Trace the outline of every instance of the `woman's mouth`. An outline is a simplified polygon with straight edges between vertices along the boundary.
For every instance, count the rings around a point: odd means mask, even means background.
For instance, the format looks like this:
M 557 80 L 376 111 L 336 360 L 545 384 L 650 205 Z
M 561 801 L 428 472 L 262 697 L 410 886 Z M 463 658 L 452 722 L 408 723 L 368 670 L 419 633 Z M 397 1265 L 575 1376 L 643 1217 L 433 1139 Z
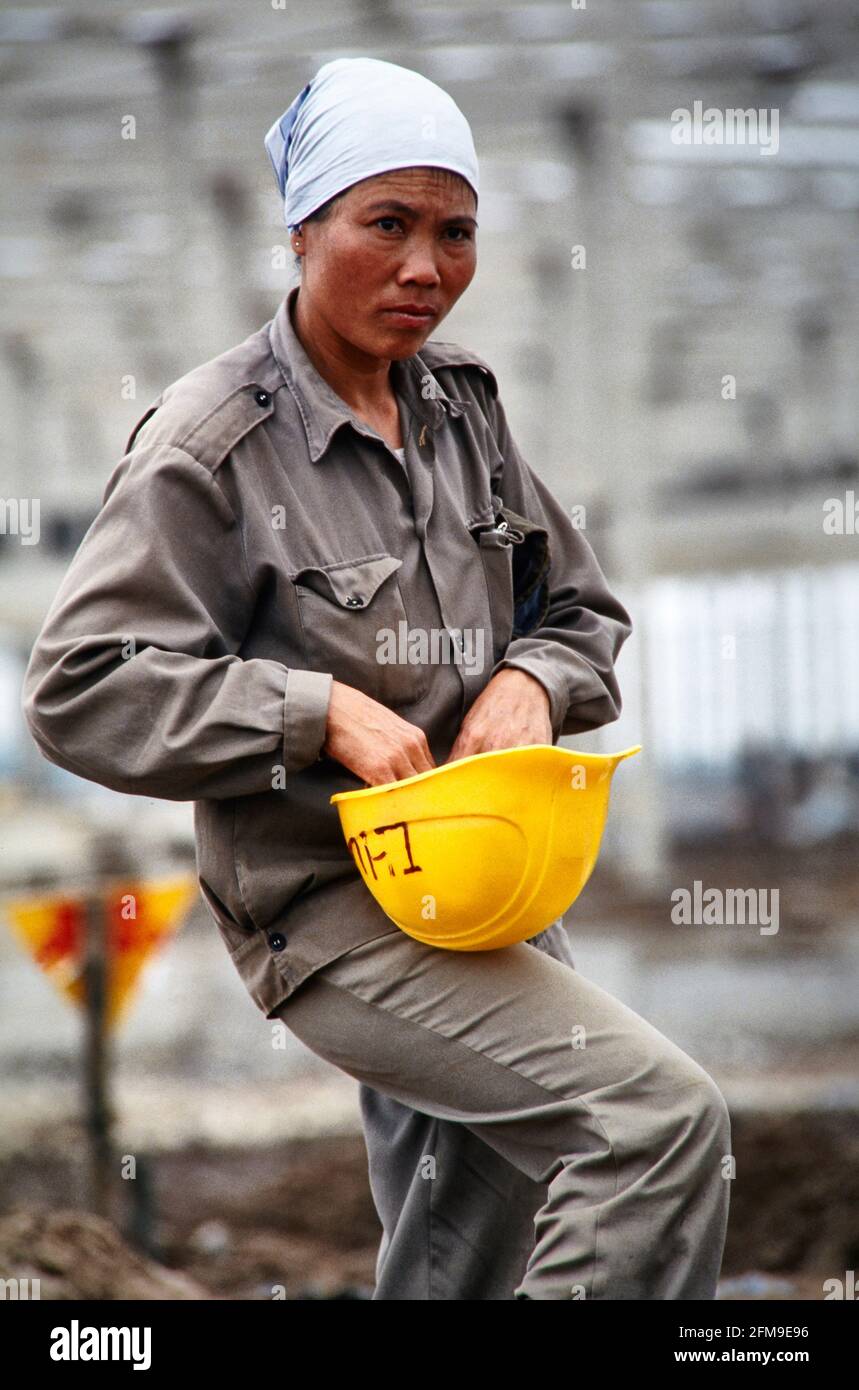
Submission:
M 417 328 L 424 327 L 433 321 L 437 316 L 437 311 L 430 309 L 409 308 L 400 307 L 382 310 L 385 314 L 391 318 L 392 322 L 398 326 L 409 328 Z

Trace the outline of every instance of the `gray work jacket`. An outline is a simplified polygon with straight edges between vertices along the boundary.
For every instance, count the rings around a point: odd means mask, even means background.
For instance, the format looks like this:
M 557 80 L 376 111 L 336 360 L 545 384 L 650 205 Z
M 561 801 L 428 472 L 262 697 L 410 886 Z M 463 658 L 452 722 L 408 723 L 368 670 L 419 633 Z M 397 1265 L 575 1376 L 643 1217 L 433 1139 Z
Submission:
M 167 387 L 138 422 L 42 625 L 25 673 L 22 709 L 43 756 L 71 772 L 124 793 L 193 802 L 199 887 L 240 975 L 266 1018 L 314 971 L 351 948 L 397 929 L 373 899 L 347 847 L 331 794 L 365 784 L 322 751 L 332 678 L 357 687 L 423 729 L 437 765 L 445 761 L 469 706 L 500 667 L 519 667 L 540 679 L 549 696 L 554 740 L 616 720 L 622 706 L 613 664 L 633 624 L 608 586 L 588 541 L 519 452 L 510 433 L 493 372 L 479 355 L 450 342 L 428 340 L 419 353 L 390 367 L 404 440 L 405 466 L 377 432 L 359 419 L 316 371 L 296 335 L 291 315 L 296 286 L 263 328 Z

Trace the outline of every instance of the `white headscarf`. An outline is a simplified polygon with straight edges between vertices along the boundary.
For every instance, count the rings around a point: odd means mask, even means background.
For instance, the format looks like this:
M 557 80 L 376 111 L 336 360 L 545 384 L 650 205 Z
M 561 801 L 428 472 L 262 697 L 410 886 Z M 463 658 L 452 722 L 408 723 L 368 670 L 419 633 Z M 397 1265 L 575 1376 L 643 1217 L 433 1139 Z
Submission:
M 284 219 L 290 232 L 329 199 L 362 179 L 394 169 L 417 166 L 432 166 L 452 170 L 466 179 L 478 197 L 478 162 L 469 124 L 452 98 L 436 84 L 411 69 L 372 58 L 337 59 L 322 66 L 268 131 L 265 142 L 284 202 Z

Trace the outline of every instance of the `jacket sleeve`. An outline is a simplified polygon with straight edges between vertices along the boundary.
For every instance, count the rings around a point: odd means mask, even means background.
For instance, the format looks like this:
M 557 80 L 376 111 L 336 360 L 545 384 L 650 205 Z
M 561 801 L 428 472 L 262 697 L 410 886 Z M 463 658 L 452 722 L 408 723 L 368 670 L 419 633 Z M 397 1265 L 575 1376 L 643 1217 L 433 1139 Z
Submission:
M 243 659 L 236 655 L 252 617 L 254 600 L 238 521 L 215 475 L 185 451 L 160 442 L 124 456 L 107 482 L 102 507 L 83 539 L 51 605 L 30 656 L 23 682 L 22 711 L 34 739 L 46 759 L 73 773 L 118 791 L 177 801 L 240 796 L 271 790 L 277 767 L 297 771 L 315 761 L 324 741 L 332 675 L 287 667 L 271 659 Z
M 580 528 L 575 527 L 563 507 L 522 456 L 512 436 L 500 398 L 490 388 L 488 403 L 489 417 L 501 459 L 491 485 L 507 508 L 547 529 L 549 558 L 547 608 L 539 626 L 522 636 L 514 637 L 490 674 L 506 668 L 519 668 L 535 676 L 547 689 L 554 738 L 595 729 L 617 719 L 623 705 L 614 667 L 621 647 L 633 630 L 630 614 L 610 590 L 594 553 Z

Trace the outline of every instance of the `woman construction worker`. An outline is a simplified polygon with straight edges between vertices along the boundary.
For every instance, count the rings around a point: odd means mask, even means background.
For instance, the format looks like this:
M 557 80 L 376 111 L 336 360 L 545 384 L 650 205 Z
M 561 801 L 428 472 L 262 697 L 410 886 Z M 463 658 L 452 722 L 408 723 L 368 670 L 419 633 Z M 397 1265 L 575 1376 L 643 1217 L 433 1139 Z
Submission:
M 585 538 L 513 442 L 492 368 L 477 354 L 433 335 L 475 276 L 478 167 L 469 125 L 451 97 L 418 72 L 364 57 L 325 63 L 265 137 L 302 276 L 268 324 L 166 388 L 138 423 L 47 616 L 27 667 L 22 708 L 45 757 L 82 777 L 129 794 L 194 802 L 199 888 L 254 1002 L 312 1050 L 358 1080 L 371 1187 L 383 1229 L 375 1299 L 714 1299 L 727 1226 L 730 1129 L 725 1100 L 706 1071 L 641 1017 L 576 971 L 561 918 L 529 940 L 492 950 L 442 950 L 401 931 L 369 893 L 342 832 L 332 794 L 399 781 L 486 751 L 546 745 L 615 720 L 622 706 L 613 664 L 632 627 Z

